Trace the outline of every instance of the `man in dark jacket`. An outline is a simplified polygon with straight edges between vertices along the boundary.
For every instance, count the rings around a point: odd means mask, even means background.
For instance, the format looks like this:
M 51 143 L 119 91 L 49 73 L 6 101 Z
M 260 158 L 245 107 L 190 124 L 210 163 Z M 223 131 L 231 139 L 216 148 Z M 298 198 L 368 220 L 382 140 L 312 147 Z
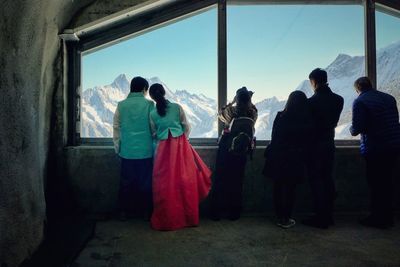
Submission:
M 360 221 L 362 225 L 380 228 L 387 228 L 393 226 L 393 190 L 393 171 L 400 147 L 400 131 L 399 116 L 396 101 L 394 97 L 388 94 L 373 89 L 371 82 L 367 77 L 361 77 L 355 81 L 354 86 L 359 95 L 353 104 L 353 113 L 352 124 L 350 131 L 353 136 L 361 134 L 361 154 L 366 158 L 366 174 L 371 196 L 370 205 L 370 215 L 366 218 Z
M 332 174 L 334 161 L 335 149 L 334 139 L 335 131 L 343 106 L 344 101 L 342 97 L 332 92 L 327 83 L 327 71 L 317 68 L 310 73 L 309 77 L 311 85 L 314 91 L 314 95 L 308 99 L 315 125 L 313 140 L 310 150 L 310 158 L 308 167 L 311 189 L 313 195 L 315 210 L 315 215 L 312 217 L 303 221 L 303 224 L 314 227 L 323 228 L 327 228 L 334 223 L 333 216 L 334 202 L 336 195 L 335 186 Z

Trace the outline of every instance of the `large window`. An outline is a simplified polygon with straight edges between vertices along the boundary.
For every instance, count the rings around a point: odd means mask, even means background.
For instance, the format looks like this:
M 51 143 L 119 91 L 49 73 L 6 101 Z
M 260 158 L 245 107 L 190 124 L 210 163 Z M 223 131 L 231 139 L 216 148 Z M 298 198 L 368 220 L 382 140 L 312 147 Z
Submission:
M 91 53 L 90 51 L 83 54 L 82 61 L 81 123 L 81 138 L 111 137 L 113 116 L 118 102 L 124 99 L 128 95 L 130 81 L 133 76 L 141 76 L 147 78 L 150 84 L 157 83 L 162 83 L 167 91 L 167 99 L 180 104 L 184 109 L 192 127 L 191 137 L 217 137 L 217 13 L 215 8 L 205 12 L 143 34 L 128 40 Z
M 283 109 L 289 94 L 294 90 L 302 90 L 310 97 L 312 91 L 308 81 L 308 75 L 311 70 L 317 67 L 325 68 L 328 73 L 329 83 L 333 91 L 345 97 L 345 106 L 338 126 L 336 130 L 336 139 L 350 139 L 349 127 L 351 122 L 351 105 L 356 95 L 352 86 L 355 79 L 365 75 L 364 52 L 364 22 L 363 5 L 263 5 L 230 5 L 227 10 L 228 64 L 228 99 L 232 99 L 236 90 L 242 86 L 246 86 L 255 92 L 253 100 L 259 111 L 259 116 L 256 126 L 256 135 L 258 139 L 270 139 L 273 121 L 278 111 Z
M 398 107 L 400 108 L 400 35 L 400 13 L 396 16 L 391 15 L 378 11 L 377 10 L 376 14 L 377 54 L 377 86 L 378 90 L 389 93 L 394 96 L 397 100 Z
M 69 143 L 79 144 L 79 138 L 108 138 L 112 137 L 112 121 L 117 103 L 125 98 L 129 92 L 129 84 L 132 77 L 139 76 L 147 78 L 150 84 L 157 82 L 163 84 L 167 90 L 167 98 L 182 105 L 192 126 L 191 138 L 200 138 L 197 144 L 202 144 L 205 138 L 214 138 L 218 136 L 217 110 L 224 105 L 226 95 L 231 102 L 237 89 L 244 86 L 255 92 L 253 100 L 260 112 L 256 125 L 257 140 L 270 140 L 275 114 L 284 108 L 288 95 L 295 90 L 303 90 L 309 97 L 313 94 L 308 79 L 309 72 L 317 67 L 327 69 L 330 88 L 345 99 L 344 109 L 336 129 L 336 139 L 359 139 L 350 135 L 352 101 L 357 96 L 353 88 L 354 81 L 368 72 L 372 79 L 377 81 L 377 89 L 390 93 L 400 100 L 400 12 L 393 9 L 398 5 L 391 2 L 392 10 L 369 2 L 354 0 L 341 5 L 336 1 L 313 4 L 284 1 L 288 4 L 270 4 L 277 1 L 236 1 L 219 2 L 218 12 L 215 5 L 218 1 L 207 0 L 195 2 L 173 1 L 164 8 L 159 7 L 117 22 L 110 26 L 99 24 L 98 29 L 77 30 L 79 42 L 68 42 L 69 62 L 75 71 L 70 71 L 70 104 Z M 376 62 L 377 76 L 375 77 L 375 57 L 365 57 L 365 51 L 371 55 L 370 45 L 365 50 L 365 42 L 374 42 L 374 28 L 366 27 L 372 19 L 376 6 Z M 371 69 L 365 70 L 366 58 Z M 98 139 L 94 142 L 104 142 Z M 225 14 L 227 19 L 225 28 Z

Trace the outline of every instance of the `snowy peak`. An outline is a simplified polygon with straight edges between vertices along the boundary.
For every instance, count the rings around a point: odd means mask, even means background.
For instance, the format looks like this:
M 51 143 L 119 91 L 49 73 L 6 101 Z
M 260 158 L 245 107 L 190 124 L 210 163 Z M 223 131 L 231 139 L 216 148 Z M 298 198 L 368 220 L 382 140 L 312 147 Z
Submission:
M 169 99 L 173 98 L 174 94 L 172 90 L 158 77 L 154 77 L 147 79 L 149 83 L 149 87 L 150 86 L 157 83 L 163 85 L 164 88 L 166 92 L 166 98 L 170 98 Z
M 159 77 L 153 77 L 148 79 L 150 85 L 151 84 L 159 83 L 161 84 L 163 83 Z
M 356 75 L 361 75 L 361 71 L 360 67 L 364 65 L 364 56 L 354 56 L 354 57 L 344 54 L 339 54 L 333 62 L 327 67 L 326 66 L 326 70 L 328 73 L 328 79 L 333 79 L 337 78 L 339 79 L 342 77 L 348 77 Z
M 114 80 L 114 83 L 120 81 L 128 81 L 126 74 L 122 74 L 118 75 Z
M 85 90 L 82 95 L 82 121 L 81 128 L 82 137 L 110 137 L 112 134 L 113 115 L 119 101 L 124 100 L 129 93 L 130 84 L 124 73 L 116 77 L 110 85 L 100 86 Z M 147 78 L 150 86 L 155 83 L 162 84 L 166 91 L 166 98 L 181 105 L 185 110 L 189 121 L 192 127 L 191 137 L 217 137 L 217 124 L 216 115 L 217 105 L 215 100 L 202 95 L 192 94 L 185 90 L 178 90 L 174 92 L 158 77 Z
M 281 109 L 283 105 L 281 104 L 287 102 L 284 100 L 285 101 L 280 101 L 277 97 L 273 96 L 275 97 L 265 99 L 255 104 L 259 112 L 270 112 L 272 111 Z
M 399 51 L 400 49 L 400 40 L 398 41 L 393 43 L 389 45 L 378 50 L 377 52 L 378 56 L 381 52 L 382 53 L 392 54 Z
M 344 54 L 339 54 L 336 58 L 331 64 L 332 65 L 336 65 L 344 63 L 352 58 L 350 55 Z M 328 67 L 329 69 L 329 66 Z
M 129 92 L 130 83 L 125 74 L 121 74 L 109 85 L 99 86 L 83 91 L 81 107 L 82 129 L 81 128 L 82 137 L 110 137 L 112 133 L 112 127 L 113 115 L 118 102 L 126 98 Z M 159 83 L 163 85 L 166 91 L 166 98 L 181 105 L 184 109 L 192 128 L 191 137 L 216 137 L 218 125 L 217 120 L 217 101 L 202 94 L 192 93 L 194 88 L 180 88 L 172 90 L 158 77 L 148 78 L 149 85 Z M 356 79 L 365 75 L 365 56 L 352 56 L 345 54 L 339 54 L 327 67 L 329 85 L 334 92 L 344 97 L 345 101 L 343 111 L 336 132 L 336 138 L 351 138 L 348 129 L 351 122 L 351 105 L 356 95 L 353 88 L 353 84 Z M 400 41 L 379 50 L 377 54 L 378 89 L 400 98 Z M 256 123 L 256 134 L 259 139 L 270 139 L 273 122 L 277 112 L 283 109 L 286 101 L 273 96 L 256 103 L 258 114 L 258 119 Z M 313 93 L 308 79 L 300 82 L 297 88 L 292 89 L 303 91 L 309 98 Z
M 379 91 L 386 86 L 384 85 L 393 82 L 391 81 L 397 80 L 400 76 L 400 41 L 389 45 L 389 46 L 379 50 L 377 54 L 378 86 Z
M 120 89 L 122 89 L 129 88 L 130 84 L 126 76 L 126 74 L 120 74 L 113 82 L 111 85 L 111 86 L 116 87 Z
M 313 93 L 313 89 L 312 91 L 311 85 L 309 81 L 310 80 L 303 80 L 296 88 L 295 90 L 298 90 L 303 92 L 308 96 L 306 97 L 310 97 Z
M 256 104 L 258 105 L 268 105 L 273 104 L 279 102 L 279 99 L 275 96 L 271 97 L 273 98 L 268 98 L 261 101 Z

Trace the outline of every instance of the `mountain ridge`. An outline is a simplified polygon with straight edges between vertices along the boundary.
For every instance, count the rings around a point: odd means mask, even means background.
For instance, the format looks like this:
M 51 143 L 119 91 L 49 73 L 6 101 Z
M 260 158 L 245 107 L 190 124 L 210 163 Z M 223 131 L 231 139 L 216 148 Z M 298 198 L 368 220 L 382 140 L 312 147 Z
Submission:
M 112 117 L 118 102 L 124 99 L 129 92 L 129 83 L 126 74 L 119 74 L 110 85 L 96 86 L 83 91 L 82 96 L 81 112 L 82 118 L 81 137 L 112 137 Z M 345 101 L 344 108 L 336 132 L 336 137 L 340 139 L 352 138 L 348 131 L 351 121 L 351 108 L 353 100 L 357 96 L 353 88 L 353 83 L 358 77 L 365 76 L 364 56 L 352 56 L 341 53 L 325 68 L 328 73 L 329 85 L 334 92 L 344 97 Z M 159 83 L 163 85 L 166 91 L 166 98 L 181 105 L 184 109 L 193 129 L 190 137 L 217 137 L 217 101 L 201 93 L 195 94 L 186 89 L 172 91 L 159 77 L 155 76 L 148 79 L 149 84 Z M 400 77 L 400 41 L 377 51 L 378 89 L 382 91 L 394 94 L 400 98 Z M 273 121 L 276 113 L 284 108 L 286 100 L 279 100 L 276 96 L 272 96 L 255 103 L 259 111 L 258 120 L 256 124 L 256 134 L 259 139 L 270 139 Z M 313 94 L 308 80 L 302 80 L 295 89 L 305 92 L 308 97 Z

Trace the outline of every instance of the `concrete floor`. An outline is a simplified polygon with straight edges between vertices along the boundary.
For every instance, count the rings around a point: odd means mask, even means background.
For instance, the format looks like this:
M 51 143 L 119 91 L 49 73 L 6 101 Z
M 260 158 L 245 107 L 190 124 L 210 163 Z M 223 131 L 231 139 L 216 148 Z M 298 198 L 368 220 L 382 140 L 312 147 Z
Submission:
M 153 231 L 146 222 L 138 220 L 132 220 L 124 222 L 116 221 L 101 222 L 97 224 L 95 237 L 89 243 L 72 266 L 74 267 L 159 266 L 324 266 L 400 266 L 400 226 L 387 230 L 381 230 L 361 227 L 357 224 L 354 216 L 340 216 L 336 222 L 336 226 L 328 230 L 313 229 L 299 224 L 288 230 L 280 229 L 273 224 L 270 218 L 260 217 L 245 217 L 235 222 L 225 220 L 217 222 L 203 219 L 200 227 L 185 229 L 173 232 L 161 232 Z

